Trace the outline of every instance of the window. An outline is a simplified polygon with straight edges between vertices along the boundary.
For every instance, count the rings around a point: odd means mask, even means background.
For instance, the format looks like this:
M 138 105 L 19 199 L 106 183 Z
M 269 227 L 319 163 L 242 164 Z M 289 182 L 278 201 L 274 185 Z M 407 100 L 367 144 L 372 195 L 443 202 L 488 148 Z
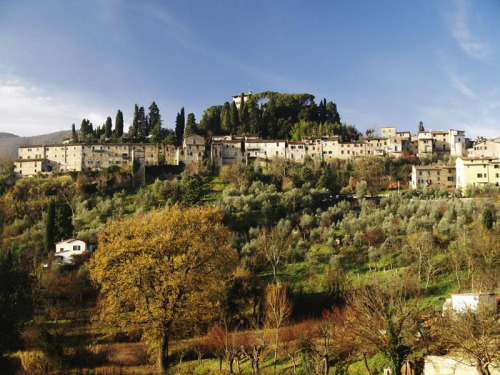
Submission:
M 64 248 L 61 247 L 59 250 L 60 252 L 64 251 Z
M 80 248 L 81 250 L 80 245 L 73 245 L 73 250 L 80 250 Z
M 477 178 L 481 178 L 484 176 L 480 173 L 478 173 L 477 176 Z

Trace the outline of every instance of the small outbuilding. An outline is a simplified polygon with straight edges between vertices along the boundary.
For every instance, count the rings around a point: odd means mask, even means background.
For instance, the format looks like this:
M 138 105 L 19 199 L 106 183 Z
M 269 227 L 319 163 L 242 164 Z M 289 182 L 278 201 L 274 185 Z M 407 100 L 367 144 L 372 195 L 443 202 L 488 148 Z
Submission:
M 484 304 L 494 306 L 496 306 L 496 300 L 497 302 L 496 294 L 492 293 L 464 293 L 460 294 L 451 294 L 451 298 L 447 299 L 446 300 L 443 306 L 443 312 L 448 310 L 452 310 L 455 312 L 463 312 L 469 309 L 473 311 L 477 310 L 479 304 Z

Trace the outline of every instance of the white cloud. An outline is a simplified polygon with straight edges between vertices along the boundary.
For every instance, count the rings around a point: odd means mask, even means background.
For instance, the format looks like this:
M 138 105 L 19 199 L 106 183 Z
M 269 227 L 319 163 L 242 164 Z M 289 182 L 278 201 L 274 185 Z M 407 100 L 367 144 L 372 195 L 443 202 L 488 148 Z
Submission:
M 489 55 L 489 46 L 485 43 L 478 40 L 471 32 L 469 22 L 469 11 L 466 0 L 455 0 L 456 10 L 449 18 L 449 22 L 452 35 L 456 41 L 458 45 L 468 56 L 479 59 L 483 59 Z
M 464 78 L 459 75 L 454 73 L 450 73 L 450 77 L 451 85 L 456 89 L 462 94 L 470 98 L 476 98 L 475 94 L 472 90 L 465 82 Z
M 13 133 L 22 136 L 36 135 L 71 129 L 71 124 L 75 123 L 78 128 L 82 119 L 87 118 L 95 125 L 101 125 L 107 116 L 103 114 L 103 109 L 85 102 L 82 98 L 70 93 L 50 93 L 45 89 L 17 78 L 0 81 L 0 131 Z

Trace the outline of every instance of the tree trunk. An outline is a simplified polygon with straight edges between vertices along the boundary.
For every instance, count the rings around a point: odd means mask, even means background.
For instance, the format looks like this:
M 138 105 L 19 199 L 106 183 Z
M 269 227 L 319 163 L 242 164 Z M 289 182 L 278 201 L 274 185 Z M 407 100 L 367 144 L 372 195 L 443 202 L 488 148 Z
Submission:
M 279 340 L 279 327 L 277 327 L 275 342 L 275 347 L 274 356 L 273 367 L 274 365 L 273 373 L 274 375 L 276 374 L 277 356 Z
M 488 366 L 489 365 L 485 365 L 481 363 L 478 363 L 476 366 L 476 368 L 479 374 L 482 375 L 490 375 L 490 372 Z
M 229 358 L 231 359 L 228 359 L 229 372 L 232 374 L 233 374 L 233 364 L 234 358 Z
M 293 374 L 295 375 L 296 373 L 296 367 L 295 356 L 292 356 L 293 370 Z
M 237 367 L 237 371 L 239 375 L 241 373 L 240 364 L 239 357 L 238 356 L 236 357 L 235 358 L 236 363 Z
M 363 353 L 363 361 L 366 369 L 369 375 L 373 375 L 368 365 L 367 359 L 366 357 L 366 353 Z
M 158 369 L 160 373 L 164 373 L 168 368 L 169 366 L 168 345 L 168 335 L 164 335 L 164 336 L 161 343 L 161 347 L 160 351 L 158 355 Z

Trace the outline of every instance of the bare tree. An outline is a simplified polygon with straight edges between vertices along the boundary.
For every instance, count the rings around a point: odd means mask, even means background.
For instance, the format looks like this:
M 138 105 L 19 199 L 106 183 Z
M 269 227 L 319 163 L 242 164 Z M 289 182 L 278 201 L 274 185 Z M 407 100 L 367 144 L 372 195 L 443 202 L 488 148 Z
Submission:
M 261 357 L 264 351 L 268 345 L 268 339 L 265 331 L 257 329 L 250 331 L 246 331 L 241 334 L 240 340 L 241 346 L 241 350 L 250 360 L 253 374 L 259 374 L 260 370 L 259 366 Z
M 490 367 L 496 366 L 500 366 L 500 341 L 498 334 L 500 327 L 500 315 L 496 310 L 496 306 L 484 303 L 480 303 L 476 311 L 469 309 L 461 312 L 447 311 L 444 315 L 438 322 L 438 330 L 443 344 L 449 347 L 459 349 L 453 354 L 458 361 L 465 363 L 476 368 L 479 374 L 484 375 L 490 375 Z
M 222 166 L 220 170 L 219 174 L 223 182 L 233 184 L 238 190 L 242 186 L 247 184 L 248 182 L 246 174 L 246 167 L 240 163 L 236 163 L 230 166 Z
M 269 230 L 265 227 L 257 240 L 257 252 L 264 260 L 270 264 L 273 270 L 273 276 L 276 283 L 277 277 L 277 268 L 285 258 L 290 241 L 290 232 L 291 228 L 282 219 L 275 228 Z
M 313 336 L 313 327 L 315 322 L 312 320 L 308 320 L 298 324 L 287 326 L 283 328 L 281 335 L 282 349 L 284 352 L 292 362 L 293 366 L 293 374 L 297 374 L 297 364 L 296 359 L 299 354 L 307 349 L 309 343 L 312 342 Z
M 273 364 L 274 368 L 273 372 L 275 375 L 276 371 L 277 356 L 279 345 L 280 329 L 291 315 L 293 307 L 293 303 L 289 298 L 287 294 L 287 288 L 286 284 L 283 284 L 278 281 L 268 286 L 265 291 L 265 300 L 266 316 L 268 325 L 275 329 L 274 356 Z
M 337 372 L 345 373 L 349 365 L 359 357 L 361 344 L 361 339 L 357 335 L 350 325 L 346 323 L 352 316 L 348 308 L 342 309 L 336 309 L 324 311 L 321 319 L 315 323 L 312 329 L 313 336 L 308 341 L 308 347 L 309 357 L 313 365 L 312 371 L 318 374 L 328 374 L 332 365 L 334 366 Z
M 416 349 L 421 342 L 417 325 L 418 316 L 420 311 L 417 302 L 416 295 L 417 287 L 402 279 L 397 274 L 392 274 L 383 280 L 376 279 L 371 286 L 366 285 L 362 286 L 348 297 L 347 305 L 353 315 L 348 321 L 353 332 L 363 340 L 364 346 L 361 350 L 367 352 L 378 351 L 386 358 L 393 374 L 400 375 L 402 366 L 408 355 Z

